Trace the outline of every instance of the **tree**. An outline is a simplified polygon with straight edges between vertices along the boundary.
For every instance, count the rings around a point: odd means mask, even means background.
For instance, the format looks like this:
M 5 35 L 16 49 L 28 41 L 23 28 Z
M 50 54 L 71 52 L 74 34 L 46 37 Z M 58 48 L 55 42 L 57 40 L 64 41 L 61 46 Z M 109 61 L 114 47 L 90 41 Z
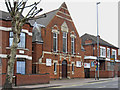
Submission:
M 5 2 L 7 9 L 8 10 L 10 15 L 12 19 L 11 22 L 12 26 L 11 26 L 13 34 L 13 40 L 12 44 L 10 48 L 10 54 L 8 56 L 8 62 L 7 69 L 6 80 L 4 85 L 3 88 L 12 88 L 12 83 L 14 68 L 14 66 L 16 55 L 18 44 L 20 41 L 20 36 L 23 25 L 27 22 L 35 17 L 35 15 L 36 15 L 44 9 L 40 8 L 38 11 L 37 6 L 39 4 L 41 0 L 38 2 L 36 2 L 28 6 L 26 4 L 28 0 L 20 0 L 22 1 L 17 0 L 13 0 L 13 8 L 10 1 L 11 0 L 5 0 Z M 24 9 L 26 8 L 30 8 L 30 9 L 27 14 L 23 17 L 21 17 Z

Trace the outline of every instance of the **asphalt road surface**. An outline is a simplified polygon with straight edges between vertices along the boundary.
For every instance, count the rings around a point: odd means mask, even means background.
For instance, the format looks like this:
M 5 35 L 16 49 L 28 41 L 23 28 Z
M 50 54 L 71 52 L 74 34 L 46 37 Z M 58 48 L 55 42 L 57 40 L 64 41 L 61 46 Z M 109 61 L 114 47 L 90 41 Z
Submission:
M 120 90 L 118 89 L 120 85 L 120 80 L 118 79 L 115 79 L 111 80 L 106 80 L 108 81 L 104 80 L 102 81 L 98 81 L 83 83 L 79 83 L 75 84 L 74 81 L 72 85 L 71 84 L 69 85 L 64 85 L 56 87 L 53 87 L 45 88 L 46 90 L 50 89 L 51 90 L 59 90 L 57 89 L 61 90 L 62 89 L 74 90 L 78 89 L 76 90 Z

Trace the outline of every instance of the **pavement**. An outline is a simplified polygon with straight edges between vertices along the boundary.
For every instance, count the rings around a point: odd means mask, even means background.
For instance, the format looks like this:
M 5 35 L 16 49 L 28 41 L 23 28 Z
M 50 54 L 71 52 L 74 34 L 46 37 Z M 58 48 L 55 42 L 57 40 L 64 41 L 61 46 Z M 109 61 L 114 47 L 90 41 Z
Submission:
M 16 88 L 22 88 L 31 89 L 35 89 L 42 88 L 40 89 L 44 88 L 55 87 L 57 87 L 65 85 L 72 85 L 74 82 L 74 84 L 78 84 L 83 83 L 81 84 L 87 83 L 96 82 L 107 81 L 112 80 L 117 78 L 101 78 L 98 80 L 93 79 L 95 78 L 86 78 L 88 79 L 84 78 L 82 79 L 78 78 L 74 78 L 76 79 L 69 79 L 55 80 L 51 80 L 49 84 L 43 84 L 31 85 L 19 86 L 13 87 Z

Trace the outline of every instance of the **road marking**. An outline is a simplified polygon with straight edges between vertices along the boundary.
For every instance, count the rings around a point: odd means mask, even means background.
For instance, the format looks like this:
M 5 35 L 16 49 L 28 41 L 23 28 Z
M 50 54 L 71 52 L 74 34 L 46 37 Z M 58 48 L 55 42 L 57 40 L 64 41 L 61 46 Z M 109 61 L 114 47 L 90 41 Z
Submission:
M 102 87 L 97 87 L 100 88 L 105 88 L 107 86 L 100 86 Z
M 112 81 L 110 80 L 107 81 L 103 81 L 95 82 L 89 82 L 81 84 L 77 84 L 69 85 L 62 86 L 54 87 L 50 87 L 53 88 L 65 88 L 69 87 L 80 86 L 93 84 L 106 82 Z M 101 87 L 100 86 L 100 88 L 101 88 Z

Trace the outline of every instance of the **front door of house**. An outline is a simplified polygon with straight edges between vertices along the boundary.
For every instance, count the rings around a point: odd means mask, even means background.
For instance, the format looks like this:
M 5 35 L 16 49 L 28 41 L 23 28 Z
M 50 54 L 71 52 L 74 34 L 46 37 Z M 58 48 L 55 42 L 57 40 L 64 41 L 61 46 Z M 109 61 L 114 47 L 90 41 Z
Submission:
M 65 60 L 63 60 L 62 65 L 62 78 L 67 78 L 67 61 Z
M 90 69 L 89 68 L 85 68 L 84 70 L 85 74 L 85 78 L 90 78 Z

